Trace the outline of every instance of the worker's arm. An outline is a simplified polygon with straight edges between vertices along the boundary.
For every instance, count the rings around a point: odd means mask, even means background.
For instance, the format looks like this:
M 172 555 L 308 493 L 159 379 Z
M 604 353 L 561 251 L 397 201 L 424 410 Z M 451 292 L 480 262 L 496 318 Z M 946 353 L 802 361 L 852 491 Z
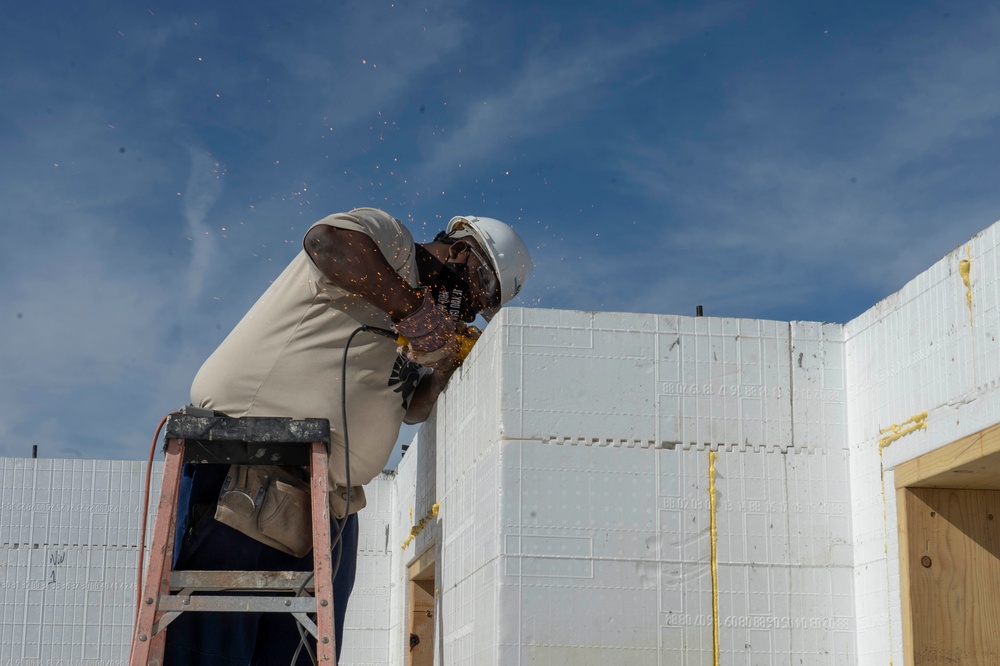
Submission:
M 398 332 L 408 338 L 407 356 L 422 366 L 436 368 L 450 366 L 451 360 L 460 349 L 453 326 L 446 314 L 430 297 L 412 287 L 388 262 L 373 239 L 362 232 L 342 229 L 320 224 L 311 228 L 303 241 L 304 248 L 320 271 L 336 286 L 359 296 L 369 303 L 390 315 Z
M 357 295 L 386 313 L 397 322 L 419 309 L 423 300 L 422 294 L 408 284 L 404 278 L 395 271 L 385 258 L 372 238 L 362 232 L 336 228 L 328 225 L 321 224 L 313 227 L 307 233 L 303 242 L 304 248 L 320 271 L 336 286 Z
M 459 323 L 456 328 L 456 333 L 461 341 L 459 354 L 442 366 L 436 367 L 432 374 L 423 376 L 410 400 L 404 421 L 409 424 L 420 423 L 427 419 L 433 406 L 457 368 L 461 364 L 471 351 L 472 347 L 482 334 L 481 330 L 474 326 L 468 326 L 463 323 Z
M 458 364 L 453 364 L 449 367 L 435 369 L 430 374 L 423 377 L 412 395 L 403 421 L 408 424 L 414 424 L 426 421 L 436 401 L 457 368 Z

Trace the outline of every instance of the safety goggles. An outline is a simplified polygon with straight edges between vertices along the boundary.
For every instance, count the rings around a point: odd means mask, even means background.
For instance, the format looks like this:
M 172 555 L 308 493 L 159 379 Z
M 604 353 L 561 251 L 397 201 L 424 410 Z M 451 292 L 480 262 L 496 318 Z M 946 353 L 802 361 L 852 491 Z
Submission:
M 479 266 L 476 269 L 476 275 L 486 297 L 486 303 L 491 304 L 500 299 L 498 292 L 499 284 L 497 278 L 490 268 L 491 263 L 482 256 L 473 243 L 468 243 L 467 246 L 471 254 L 477 258 Z

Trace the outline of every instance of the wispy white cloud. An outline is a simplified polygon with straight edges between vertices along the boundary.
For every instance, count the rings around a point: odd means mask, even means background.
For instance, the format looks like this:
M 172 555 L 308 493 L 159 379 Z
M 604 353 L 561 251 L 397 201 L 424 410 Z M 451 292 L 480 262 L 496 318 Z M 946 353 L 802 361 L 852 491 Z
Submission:
M 193 249 L 187 276 L 186 297 L 188 302 L 195 302 L 201 295 L 207 274 L 211 267 L 216 247 L 216 237 L 205 220 L 219 198 L 222 190 L 221 177 L 222 165 L 204 152 L 190 148 L 189 152 L 191 161 L 191 170 L 182 201 L 182 209 L 186 224 L 186 230 L 191 241 Z
M 641 25 L 582 36 L 569 43 L 541 44 L 532 51 L 505 87 L 489 86 L 486 92 L 478 94 L 476 83 L 462 98 L 461 116 L 443 138 L 436 141 L 420 171 L 441 178 L 444 174 L 455 175 L 456 170 L 494 159 L 505 147 L 572 121 L 603 103 L 603 91 L 610 82 L 623 77 L 629 65 L 639 63 L 658 49 L 682 42 L 712 27 L 730 21 L 740 10 L 736 4 L 710 4 L 694 12 L 679 13 Z M 627 75 L 641 79 L 642 74 L 631 72 Z
M 619 168 L 663 204 L 664 214 L 675 223 L 652 239 L 659 250 L 678 257 L 679 265 L 651 284 L 646 303 L 667 289 L 699 284 L 698 271 L 717 272 L 701 282 L 701 292 L 722 310 L 758 312 L 778 304 L 812 314 L 819 294 L 861 289 L 884 295 L 895 289 L 958 244 L 1000 216 L 1000 193 L 982 186 L 963 193 L 964 183 L 981 178 L 990 165 L 989 150 L 975 150 L 975 143 L 992 139 L 1000 117 L 1000 90 L 993 81 L 1000 68 L 1000 47 L 989 37 L 1000 25 L 996 16 L 964 26 L 952 39 L 937 41 L 929 52 L 925 39 L 911 44 L 915 30 L 899 29 L 893 50 L 913 56 L 893 66 L 863 68 L 863 57 L 851 63 L 824 63 L 840 72 L 810 71 L 808 76 L 837 78 L 849 70 L 857 79 L 830 83 L 850 86 L 850 96 L 866 107 L 865 125 L 853 126 L 823 109 L 805 108 L 786 88 L 788 79 L 773 71 L 740 72 L 727 110 L 713 121 L 721 129 L 718 143 L 684 146 L 674 154 L 635 140 L 622 155 Z
M 165 337 L 161 323 L 168 300 L 164 285 L 138 268 L 132 258 L 115 256 L 136 250 L 124 242 L 108 248 L 89 235 L 87 227 L 98 222 L 77 213 L 74 221 L 88 223 L 79 229 L 64 229 L 37 251 L 33 268 L 21 265 L 19 277 L 4 296 L 3 316 L 0 320 L 0 368 L 4 368 L 0 389 L 0 453 L 23 449 L 25 436 L 44 445 L 45 456 L 57 453 L 52 446 L 65 447 L 72 441 L 91 443 L 96 435 L 107 441 L 115 438 L 112 431 L 101 436 L 87 430 L 104 430 L 126 411 L 134 408 L 134 399 L 156 380 Z
M 39 444 L 43 456 L 72 455 L 75 450 L 87 456 L 134 457 L 143 445 L 125 436 L 124 420 L 149 420 L 161 407 L 148 398 L 158 389 L 169 354 L 174 321 L 170 315 L 184 272 L 173 270 L 170 252 L 181 246 L 183 227 L 177 185 L 173 184 L 173 159 L 183 156 L 182 147 L 154 131 L 147 131 L 141 110 L 122 109 L 104 95 L 81 92 L 87 87 L 72 76 L 60 87 L 57 73 L 26 68 L 34 97 L 16 99 L 8 106 L 17 128 L 4 134 L 5 151 L 0 160 L 0 199 L 5 202 L 0 218 L 5 240 L 0 246 L 0 276 L 7 285 L 0 299 L 0 454 L 26 455 L 32 444 Z M 40 104 L 38 111 L 20 109 L 14 104 Z
M 323 129 L 320 119 L 342 140 L 358 121 L 373 122 L 380 111 L 386 111 L 408 101 L 414 106 L 419 104 L 423 75 L 449 55 L 458 52 L 470 39 L 469 23 L 460 14 L 466 3 L 435 1 L 418 4 L 399 3 L 388 5 L 366 2 L 352 3 L 348 11 L 320 12 L 293 32 L 283 31 L 268 34 L 261 48 L 267 56 L 282 65 L 286 79 L 272 84 L 296 99 L 298 108 L 317 118 L 316 131 Z
M 598 3 L 534 13 L 532 25 L 512 8 L 437 0 L 419 5 L 356 2 L 308 3 L 229 21 L 224 8 L 126 10 L 123 3 L 69 17 L 25 8 L 32 21 L 4 25 L 29 38 L 0 40 L 0 54 L 13 65 L 0 74 L 0 84 L 15 91 L 0 109 L 1 277 L 9 286 L 0 293 L 0 452 L 24 454 L 36 438 L 45 455 L 143 456 L 156 418 L 183 403 L 196 369 L 299 248 L 305 227 L 326 213 L 357 205 L 382 205 L 402 219 L 429 220 L 425 237 L 454 204 L 515 210 L 539 261 L 524 297 L 543 306 L 687 313 L 702 302 L 710 314 L 762 314 L 779 302 L 792 317 L 835 283 L 888 292 L 997 216 L 989 195 L 998 92 L 992 81 L 1000 56 L 987 36 L 998 27 L 994 19 L 952 28 L 951 39 L 914 39 L 915 30 L 895 25 L 886 45 L 896 64 L 878 63 L 848 47 L 806 71 L 778 71 L 749 57 L 723 72 L 700 68 L 704 32 L 737 38 L 745 17 L 758 28 L 774 17 L 736 2 L 645 20 Z M 548 164 L 557 164 L 561 185 L 469 186 L 483 171 L 499 169 L 514 154 L 543 178 Z M 851 128 L 821 99 L 832 87 L 863 106 Z M 592 187 L 608 164 L 619 164 L 615 188 Z M 570 164 L 583 145 L 599 155 L 599 166 Z M 706 121 L 685 126 L 676 110 L 688 107 Z M 728 90 L 720 101 L 697 98 L 713 85 Z M 783 56 L 799 58 L 798 44 L 776 46 Z M 771 52 L 751 40 L 751 55 Z M 690 71 L 710 77 L 691 85 Z M 532 141 L 549 142 L 532 155 Z

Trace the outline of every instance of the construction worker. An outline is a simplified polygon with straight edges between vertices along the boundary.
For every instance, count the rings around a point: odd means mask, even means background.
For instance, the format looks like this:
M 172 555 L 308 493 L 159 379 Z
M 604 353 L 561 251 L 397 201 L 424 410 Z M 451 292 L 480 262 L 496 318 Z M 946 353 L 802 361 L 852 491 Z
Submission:
M 323 218 L 308 229 L 300 252 L 201 367 L 191 387 L 192 404 L 233 417 L 264 416 L 329 419 L 331 427 L 331 508 L 335 549 L 334 608 L 338 659 L 342 643 L 344 619 L 355 576 L 358 529 L 357 510 L 364 506 L 363 486 L 383 470 L 402 424 L 424 421 L 459 363 L 457 335 L 480 314 L 487 320 L 518 293 L 533 269 L 526 244 L 511 227 L 493 218 L 456 216 L 431 243 L 415 244 L 405 225 L 379 209 L 363 208 Z M 313 570 L 312 553 L 302 555 L 302 534 L 309 535 L 309 525 L 295 525 L 295 518 L 281 519 L 275 533 L 257 534 L 234 521 L 228 498 L 237 483 L 253 483 L 252 477 L 221 465 L 190 465 L 183 471 L 174 566 L 182 570 Z M 171 666 L 311 664 L 305 636 L 287 613 L 184 613 L 168 628 L 165 663 Z M 356 330 L 363 325 L 392 330 L 406 337 L 407 346 L 372 332 Z M 345 463 L 345 425 L 349 439 L 349 469 Z M 253 496 L 253 487 L 239 489 L 242 497 Z

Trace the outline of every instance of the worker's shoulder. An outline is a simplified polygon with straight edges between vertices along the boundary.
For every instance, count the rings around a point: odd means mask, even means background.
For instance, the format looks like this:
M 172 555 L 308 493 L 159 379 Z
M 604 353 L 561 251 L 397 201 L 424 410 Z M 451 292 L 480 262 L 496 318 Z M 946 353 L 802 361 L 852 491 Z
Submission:
M 391 215 L 380 209 L 368 207 L 361 207 L 351 210 L 348 214 L 353 215 L 378 217 L 381 219 L 387 219 L 396 221 L 398 223 L 399 221 Z
M 331 214 L 315 222 L 310 228 L 323 225 L 339 228 L 366 231 L 378 229 L 389 230 L 405 230 L 406 226 L 396 218 L 379 209 L 371 208 L 357 208 L 350 211 Z

